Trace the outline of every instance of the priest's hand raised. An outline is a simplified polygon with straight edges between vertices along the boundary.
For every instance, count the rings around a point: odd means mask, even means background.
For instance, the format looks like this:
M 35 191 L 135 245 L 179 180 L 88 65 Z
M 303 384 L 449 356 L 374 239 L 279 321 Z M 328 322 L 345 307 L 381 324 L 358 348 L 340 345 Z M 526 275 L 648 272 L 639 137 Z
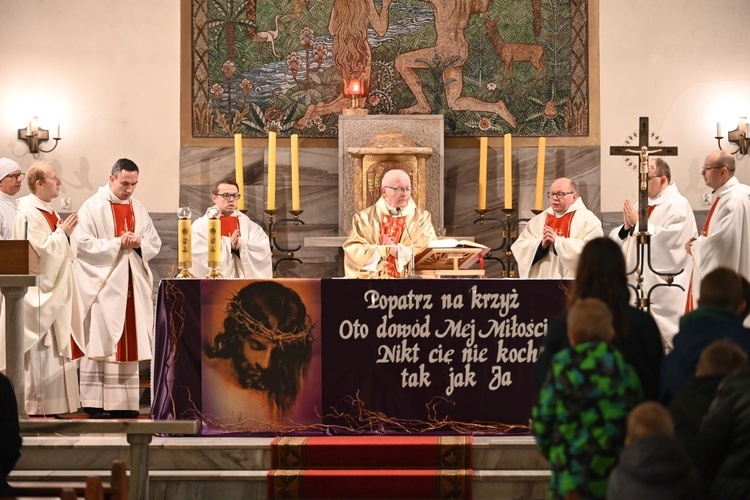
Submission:
M 128 249 L 137 248 L 141 246 L 141 240 L 138 236 L 131 232 L 125 232 L 120 236 L 122 248 Z
M 71 213 L 66 219 L 62 220 L 58 220 L 57 227 L 63 230 L 68 238 L 78 224 L 78 217 L 77 213 Z

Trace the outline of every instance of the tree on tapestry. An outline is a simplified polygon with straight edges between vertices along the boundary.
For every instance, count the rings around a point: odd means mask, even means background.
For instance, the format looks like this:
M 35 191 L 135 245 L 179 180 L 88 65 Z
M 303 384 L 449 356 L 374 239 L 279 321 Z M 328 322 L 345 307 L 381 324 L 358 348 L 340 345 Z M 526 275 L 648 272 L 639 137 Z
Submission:
M 589 130 L 588 2 L 580 0 L 193 0 L 192 39 L 192 131 L 194 137 L 227 137 L 239 132 L 246 137 L 263 137 L 271 130 L 283 135 L 297 133 L 309 137 L 337 137 L 338 115 L 352 102 L 343 93 L 345 80 L 359 79 L 369 114 L 443 114 L 446 136 L 501 135 L 508 132 L 522 136 L 588 136 Z

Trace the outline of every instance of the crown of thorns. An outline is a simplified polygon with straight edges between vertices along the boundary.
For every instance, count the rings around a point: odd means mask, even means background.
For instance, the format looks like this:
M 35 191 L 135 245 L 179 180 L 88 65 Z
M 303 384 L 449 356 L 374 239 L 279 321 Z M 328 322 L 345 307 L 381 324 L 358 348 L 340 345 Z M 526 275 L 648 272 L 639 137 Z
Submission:
M 227 315 L 231 318 L 243 329 L 280 345 L 298 342 L 310 342 L 313 340 L 312 335 L 313 322 L 309 315 L 305 315 L 304 326 L 300 331 L 285 332 L 275 328 L 270 328 L 258 321 L 244 310 L 237 301 L 231 301 L 227 306 Z

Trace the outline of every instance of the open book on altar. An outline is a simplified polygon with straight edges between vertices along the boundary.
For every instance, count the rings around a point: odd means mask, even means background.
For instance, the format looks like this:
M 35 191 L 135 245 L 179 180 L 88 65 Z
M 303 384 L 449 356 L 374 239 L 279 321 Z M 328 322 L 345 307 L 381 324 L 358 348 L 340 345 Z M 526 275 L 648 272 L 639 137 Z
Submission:
M 415 256 L 415 263 L 416 273 L 422 275 L 434 275 L 438 277 L 442 275 L 451 276 L 484 276 L 484 269 L 474 270 L 468 269 L 491 249 L 483 245 L 472 241 L 444 238 L 433 241 L 421 252 Z

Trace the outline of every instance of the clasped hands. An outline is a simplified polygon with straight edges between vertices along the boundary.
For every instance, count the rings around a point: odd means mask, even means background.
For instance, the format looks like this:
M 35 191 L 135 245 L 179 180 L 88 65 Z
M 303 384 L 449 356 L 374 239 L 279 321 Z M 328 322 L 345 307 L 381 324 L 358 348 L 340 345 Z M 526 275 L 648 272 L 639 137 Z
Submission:
M 78 224 L 78 217 L 77 213 L 71 213 L 66 219 L 57 221 L 57 227 L 63 230 L 68 238 Z
M 141 245 L 141 239 L 135 233 L 128 231 L 120 235 L 121 243 L 121 247 L 126 249 L 139 248 Z
M 393 240 L 390 236 L 386 234 L 381 236 L 381 245 L 392 245 L 389 252 L 390 256 L 396 257 L 398 253 L 397 242 Z
M 629 199 L 625 199 L 623 207 L 623 211 L 624 229 L 627 230 L 635 226 L 638 221 L 639 215 L 637 210 L 633 204 Z

